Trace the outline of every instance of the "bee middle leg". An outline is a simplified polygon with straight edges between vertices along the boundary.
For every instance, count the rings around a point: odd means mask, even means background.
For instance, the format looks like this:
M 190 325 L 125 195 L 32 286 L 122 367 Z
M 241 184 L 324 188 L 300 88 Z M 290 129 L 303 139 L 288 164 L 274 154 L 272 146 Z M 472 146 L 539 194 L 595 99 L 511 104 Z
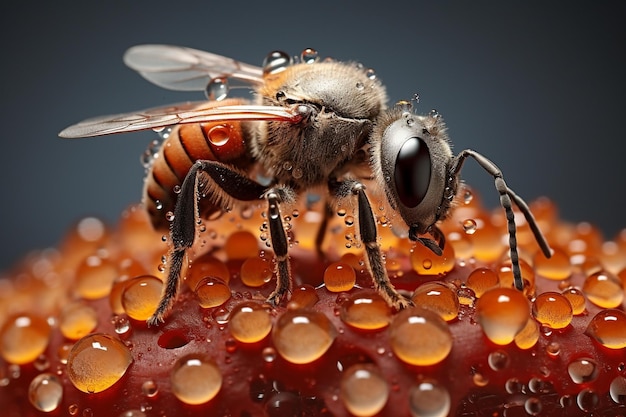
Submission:
M 402 309 L 413 305 L 413 302 L 403 296 L 398 292 L 390 281 L 384 264 L 382 252 L 378 243 L 377 226 L 368 198 L 365 192 L 365 186 L 360 182 L 353 180 L 347 180 L 340 182 L 335 182 L 330 185 L 331 193 L 338 199 L 344 199 L 352 196 L 356 196 L 358 205 L 358 223 L 360 238 L 365 248 L 368 268 L 372 276 L 375 288 L 389 305 L 397 309 Z

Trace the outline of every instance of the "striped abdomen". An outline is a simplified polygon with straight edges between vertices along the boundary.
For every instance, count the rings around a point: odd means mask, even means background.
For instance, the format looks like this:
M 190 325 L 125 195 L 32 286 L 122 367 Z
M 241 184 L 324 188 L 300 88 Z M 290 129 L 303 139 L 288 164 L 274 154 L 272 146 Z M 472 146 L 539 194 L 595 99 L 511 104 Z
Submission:
M 252 161 L 247 148 L 245 136 L 241 122 L 223 122 L 199 123 L 177 125 L 172 130 L 169 136 L 163 143 L 146 175 L 143 194 L 143 203 L 149 213 L 153 226 L 157 229 L 168 229 L 170 224 L 165 215 L 170 211 L 173 213 L 177 196 L 176 190 L 181 184 L 194 162 L 198 160 L 215 160 L 231 164 L 244 170 Z M 205 218 L 211 214 L 222 209 L 210 203 L 208 199 L 201 199 L 199 203 L 200 215 Z

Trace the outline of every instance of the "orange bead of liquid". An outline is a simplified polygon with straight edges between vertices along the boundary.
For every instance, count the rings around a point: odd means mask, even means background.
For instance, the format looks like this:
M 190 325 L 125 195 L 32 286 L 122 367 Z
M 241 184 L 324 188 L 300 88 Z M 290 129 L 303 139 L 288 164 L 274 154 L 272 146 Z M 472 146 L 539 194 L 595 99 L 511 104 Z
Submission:
M 579 315 L 584 313 L 586 309 L 586 299 L 583 293 L 577 288 L 573 287 L 566 289 L 561 293 L 564 297 L 568 299 L 572 307 L 572 311 L 574 315 Z
M 85 258 L 78 267 L 76 271 L 76 290 L 80 296 L 86 299 L 97 299 L 107 296 L 111 290 L 111 287 L 118 274 L 117 266 L 114 262 L 106 258 L 102 258 L 96 255 L 92 255 Z
M 500 265 L 498 272 L 498 275 L 501 287 L 506 288 L 514 287 L 514 278 L 511 261 L 509 260 Z M 524 283 L 524 292 L 527 293 L 527 291 L 533 289 L 535 284 L 535 273 L 532 267 L 522 259 L 520 259 L 519 263 L 522 280 Z
M 481 326 L 486 336 L 493 342 L 499 345 L 505 345 L 511 343 L 514 339 L 516 334 L 524 328 L 530 315 L 530 310 L 528 301 L 524 295 L 518 290 L 510 288 L 496 288 L 486 291 L 481 298 L 479 298 L 476 304 L 476 319 Z
M 624 298 L 624 292 L 619 278 L 613 274 L 606 271 L 600 271 L 590 275 L 585 281 L 583 285 L 582 290 L 589 300 L 590 301 L 600 307 L 607 308 L 615 308 L 621 305 Z
M 571 305 L 567 298 L 560 294 L 555 292 L 546 292 L 537 296 L 532 306 L 532 313 L 536 320 L 541 323 L 554 329 L 561 329 L 566 327 L 570 324 L 573 317 L 573 310 Z
M 287 308 L 291 310 L 304 309 L 309 308 L 313 306 L 319 301 L 319 297 L 314 287 L 308 284 L 303 285 L 293 289 L 291 298 L 287 304 Z
M 314 311 L 304 310 L 288 310 L 280 316 L 273 329 L 272 334 L 272 338 L 275 347 L 282 357 L 288 361 L 297 364 L 303 364 L 313 362 L 325 354 L 332 344 L 337 334 L 336 329 L 327 317 L 322 313 Z
M 71 303 L 63 308 L 59 318 L 59 327 L 63 335 L 67 338 L 73 340 L 77 340 L 91 332 L 97 326 L 98 322 L 97 312 L 90 306 L 80 303 Z
M 421 366 L 433 365 L 442 361 L 448 356 L 452 347 L 452 336 L 447 324 L 437 313 L 420 307 L 411 307 L 403 310 L 395 316 L 390 326 L 390 344 L 393 351 L 398 358 L 409 364 Z
M 342 321 L 353 327 L 366 330 L 374 330 L 381 329 L 389 325 L 392 317 L 391 308 L 377 292 L 373 291 L 361 291 L 350 295 L 341 305 L 340 316 Z
M 89 335 L 77 341 L 71 350 L 67 362 L 67 375 L 75 387 L 79 390 L 86 393 L 94 393 L 101 392 L 109 388 L 123 377 L 133 360 L 130 351 L 122 342 L 106 334 L 97 333 Z
M 155 311 L 160 300 L 163 283 L 155 276 L 145 275 L 129 280 L 122 293 L 122 305 L 126 313 L 130 318 L 141 321 L 144 321 L 151 317 Z
M 197 297 L 199 304 L 204 308 L 211 308 L 219 306 L 225 303 L 232 296 L 230 288 L 222 279 L 213 277 L 206 277 L 198 283 L 194 291 Z
M 493 225 L 488 217 L 478 218 L 473 219 L 477 225 L 473 231 L 472 228 L 467 229 L 467 224 L 464 228 L 466 234 L 472 245 L 473 253 L 473 257 L 480 261 L 489 262 L 496 261 L 503 253 L 507 249 L 502 242 L 503 231 Z M 471 230 L 473 233 L 466 233 Z
M 241 276 L 241 280 L 247 287 L 259 287 L 270 281 L 272 277 L 272 269 L 270 264 L 267 260 L 263 259 L 258 256 L 248 258 L 242 263 L 240 275 Z
M 441 316 L 446 321 L 450 321 L 456 319 L 458 314 L 460 305 L 458 295 L 451 288 L 444 284 L 439 282 L 424 283 L 416 289 L 411 299 L 418 306 L 426 308 L 435 312 Z
M 354 286 L 356 281 L 356 274 L 353 268 L 348 264 L 340 262 L 334 262 L 325 269 L 324 276 L 324 282 L 327 289 L 332 292 L 343 292 L 351 290 Z
M 620 310 L 614 309 L 608 309 L 600 312 L 591 320 L 585 332 L 585 334 L 593 338 L 605 347 L 612 349 L 621 349 L 626 348 L 626 313 Z
M 272 320 L 270 314 L 264 307 L 257 303 L 251 302 L 244 302 L 237 305 L 230 314 L 228 327 L 234 338 L 243 343 L 255 343 L 265 338 L 270 332 L 272 328 Z
M 383 408 L 387 402 L 389 394 L 389 386 L 382 372 L 374 364 L 356 364 L 347 369 L 342 376 L 340 385 L 341 389 L 341 398 L 344 405 L 350 412 L 353 416 L 366 417 L 373 416 L 379 413 Z
M 499 279 L 498 275 L 492 269 L 483 267 L 473 270 L 468 276 L 466 284 L 469 288 L 473 290 L 476 297 L 479 298 L 488 290 L 499 286 Z
M 258 239 L 251 233 L 247 231 L 236 231 L 230 235 L 225 243 L 224 248 L 229 260 L 243 260 L 252 257 L 258 256 L 259 252 L 259 246 Z
M 205 254 L 195 259 L 190 264 L 186 276 L 185 281 L 190 289 L 194 290 L 203 279 L 209 276 L 219 278 L 226 283 L 228 283 L 230 279 L 230 272 L 225 263 L 209 254 Z
M 552 255 L 550 258 L 546 258 L 542 251 L 538 251 L 535 255 L 533 261 L 536 273 L 545 278 L 558 281 L 568 279 L 572 272 L 572 266 L 568 254 L 563 250 L 557 247 L 552 247 Z
M 215 363 L 202 355 L 196 354 L 192 354 L 181 358 L 177 361 L 170 375 L 172 393 L 183 403 L 194 405 L 203 404 L 211 400 L 217 395 L 221 388 L 223 379 L 221 372 Z
M 34 378 L 29 385 L 28 397 L 31 404 L 38 410 L 44 412 L 51 412 L 57 409 L 61 402 L 63 397 L 63 384 L 57 376 L 49 373 L 42 373 Z
M 36 360 L 45 350 L 49 342 L 51 330 L 49 324 L 44 318 L 30 314 L 17 314 L 7 318 L 0 330 L 0 353 L 7 362 L 20 365 L 30 363 Z
M 420 243 L 416 243 L 410 255 L 410 259 L 412 267 L 418 274 L 427 276 L 440 275 L 446 274 L 454 268 L 456 261 L 454 250 L 452 245 L 445 245 L 443 251 L 442 255 L 438 256 L 429 249 Z
M 529 317 L 527 322 L 525 326 L 515 335 L 514 340 L 517 347 L 524 350 L 532 348 L 536 344 L 539 339 L 540 333 L 540 329 L 538 323 L 534 319 Z

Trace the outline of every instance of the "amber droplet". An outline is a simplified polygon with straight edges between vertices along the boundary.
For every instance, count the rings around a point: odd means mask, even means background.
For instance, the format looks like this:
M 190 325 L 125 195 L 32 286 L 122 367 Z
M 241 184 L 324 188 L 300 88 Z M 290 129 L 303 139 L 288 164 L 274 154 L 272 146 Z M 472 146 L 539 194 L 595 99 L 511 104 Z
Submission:
M 381 411 L 387 402 L 389 394 L 389 386 L 382 372 L 374 364 L 356 364 L 347 369 L 342 376 L 340 385 L 341 389 L 341 398 L 344 405 L 352 415 L 367 417 L 376 415 Z
M 521 349 L 529 349 L 535 345 L 539 339 L 540 333 L 540 329 L 538 324 L 533 318 L 529 317 L 524 327 L 515 335 L 514 340 L 515 344 Z
M 482 219 L 483 218 L 474 217 L 474 221 L 477 223 L 477 227 L 474 233 L 470 235 L 466 235 L 472 243 L 473 255 L 478 261 L 491 262 L 496 261 L 502 254 L 504 248 L 502 244 L 502 240 L 503 232 L 496 227 L 492 223 L 488 218 Z
M 332 292 L 342 292 L 351 290 L 354 286 L 356 281 L 356 274 L 354 269 L 348 264 L 341 262 L 334 262 L 327 267 L 324 272 L 324 282 L 327 289 Z
M 592 318 L 585 332 L 585 334 L 593 338 L 605 347 L 612 349 L 621 349 L 626 347 L 626 313 L 620 310 L 614 309 L 608 309 L 600 312 Z
M 155 311 L 160 300 L 163 283 L 156 277 L 149 275 L 144 275 L 129 280 L 122 293 L 122 305 L 127 315 L 131 318 L 140 321 L 144 321 L 151 317 Z
M 319 297 L 314 287 L 308 284 L 303 285 L 298 287 L 293 290 L 291 298 L 287 306 L 287 308 L 291 310 L 304 309 L 309 308 L 313 306 L 319 301 Z
M 467 279 L 466 285 L 474 291 L 476 297 L 480 298 L 484 292 L 488 290 L 499 286 L 499 277 L 491 268 L 482 267 L 474 270 L 470 273 Z
M 430 309 L 440 315 L 446 321 L 450 321 L 456 319 L 459 311 L 459 299 L 455 291 L 445 284 L 438 282 L 430 282 L 420 285 L 415 291 L 412 297 L 412 301 L 418 306 Z
M 44 412 L 51 412 L 57 409 L 61 402 L 63 397 L 63 387 L 62 383 L 55 375 L 48 373 L 42 373 L 34 378 L 31 382 L 29 388 L 28 397 L 31 404 L 38 410 Z
M 626 377 L 622 376 L 616 376 L 611 382 L 609 389 L 609 393 L 611 398 L 615 403 L 620 404 L 626 404 Z
M 570 324 L 573 317 L 573 312 L 572 307 L 567 298 L 560 294 L 555 292 L 546 292 L 537 296 L 532 306 L 532 313 L 537 321 L 554 329 L 561 329 L 566 327 Z
M 571 380 L 577 384 L 583 384 L 595 380 L 599 374 L 599 370 L 597 365 L 594 360 L 587 358 L 578 358 L 569 363 L 568 368 L 567 367 Z
M 201 280 L 207 277 L 213 277 L 220 278 L 223 282 L 228 283 L 230 279 L 230 272 L 225 263 L 209 254 L 205 254 L 195 259 L 190 264 L 186 276 L 185 281 L 188 287 L 193 290 L 197 287 Z
M 514 287 L 514 278 L 511 261 L 509 260 L 500 265 L 498 272 L 498 275 L 501 287 L 508 288 Z M 520 258 L 519 263 L 521 276 L 525 286 L 524 291 L 525 293 L 534 287 L 535 283 L 535 273 L 532 267 L 527 262 Z
M 349 296 L 344 303 L 341 304 L 340 316 L 343 321 L 353 327 L 366 330 L 374 330 L 381 329 L 389 325 L 392 315 L 390 307 L 378 293 L 374 291 L 360 291 Z
M 270 281 L 272 277 L 272 269 L 270 263 L 266 260 L 257 256 L 246 259 L 241 266 L 241 280 L 246 286 L 253 287 L 259 287 Z
M 194 291 L 201 307 L 206 308 L 211 308 L 219 306 L 225 303 L 231 296 L 230 286 L 221 279 L 216 277 L 206 277 L 198 283 Z
M 243 343 L 255 343 L 265 338 L 270 333 L 272 326 L 272 320 L 270 314 L 264 307 L 257 303 L 253 302 L 242 302 L 233 308 L 231 312 L 228 327 L 234 338 Z
M 578 289 L 574 287 L 571 287 L 566 289 L 561 293 L 570 303 L 572 307 L 572 311 L 574 315 L 579 315 L 584 313 L 586 309 L 586 300 L 584 294 Z
M 97 299 L 107 296 L 111 290 L 111 286 L 118 275 L 118 271 L 114 262 L 107 258 L 101 258 L 100 256 L 92 255 L 85 258 L 76 270 L 76 290 L 80 296 L 86 299 Z
M 68 357 L 67 366 L 67 375 L 76 388 L 83 392 L 90 393 L 96 393 L 106 390 L 122 378 L 133 359 L 129 350 L 122 342 L 106 334 L 97 333 L 86 336 L 75 343 Z
M 510 343 L 514 340 L 515 336 L 527 323 L 530 313 L 529 303 L 523 294 L 519 291 L 512 288 L 495 288 L 485 292 L 481 298 L 479 298 L 476 304 L 476 319 L 481 326 L 486 336 L 493 342 L 500 345 L 505 345 Z
M 86 335 L 96 328 L 98 321 L 97 312 L 91 307 L 80 302 L 77 302 L 66 305 L 63 309 L 59 317 L 59 327 L 63 335 L 67 338 L 73 340 L 77 340 Z
M 192 354 L 180 358 L 175 364 L 170 376 L 172 392 L 179 400 L 187 404 L 196 405 L 206 403 L 214 398 L 220 390 L 222 385 L 222 375 L 219 369 L 214 362 L 200 354 Z
M 624 298 L 624 291 L 622 287 L 620 279 L 616 276 L 606 271 L 600 271 L 590 275 L 585 281 L 583 285 L 582 290 L 589 300 L 590 301 L 600 307 L 607 308 L 615 308 L 621 305 Z
M 337 334 L 336 329 L 327 317 L 323 313 L 307 310 L 288 310 L 280 316 L 275 325 L 272 332 L 272 338 L 275 347 L 282 357 L 290 362 L 298 364 L 303 364 L 313 362 L 322 356 L 331 346 Z
M 412 365 L 425 366 L 436 364 L 444 360 L 450 352 L 452 347 L 452 336 L 447 324 L 438 314 L 422 307 L 412 307 L 402 311 L 395 316 L 390 326 L 390 343 L 393 351 L 401 360 Z
M 420 243 L 416 243 L 410 255 L 410 259 L 412 267 L 418 274 L 427 276 L 440 275 L 446 274 L 454 268 L 456 261 L 453 245 L 445 245 L 443 251 L 442 255 L 438 256 L 429 249 Z
M 229 260 L 244 260 L 248 258 L 259 256 L 259 246 L 258 239 L 252 233 L 245 231 L 237 231 L 232 233 L 227 239 L 224 246 L 224 250 L 225 250 Z
M 565 251 L 558 247 L 552 247 L 552 255 L 550 258 L 546 258 L 542 251 L 538 251 L 535 255 L 533 261 L 536 273 L 547 279 L 556 280 L 560 281 L 569 278 L 572 272 L 572 266 L 568 255 Z
M 2 356 L 7 362 L 20 365 L 33 362 L 44 352 L 49 342 L 51 330 L 47 321 L 43 318 L 33 314 L 25 314 L 12 315 L 8 317 L 0 330 L 0 352 Z
M 451 398 L 450 394 L 444 386 L 434 381 L 424 381 L 412 387 L 409 394 L 409 406 L 412 417 L 448 417 L 451 406 Z

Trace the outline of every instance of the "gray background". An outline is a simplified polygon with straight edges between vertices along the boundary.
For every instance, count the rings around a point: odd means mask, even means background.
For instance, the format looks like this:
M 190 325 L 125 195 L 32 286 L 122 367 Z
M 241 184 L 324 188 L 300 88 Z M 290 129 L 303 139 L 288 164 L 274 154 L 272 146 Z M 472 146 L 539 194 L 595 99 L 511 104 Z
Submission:
M 62 140 L 55 136 L 63 127 L 91 116 L 128 111 L 202 97 L 198 94 L 168 92 L 148 83 L 123 65 L 121 58 L 126 48 L 139 43 L 166 43 L 189 46 L 230 56 L 257 65 L 268 51 L 280 48 L 294 55 L 306 47 L 317 48 L 323 56 L 360 61 L 376 70 L 394 102 L 420 92 L 422 112 L 436 107 L 446 119 L 457 151 L 470 146 L 499 163 L 510 186 L 529 201 L 546 194 L 558 204 L 562 218 L 572 221 L 587 220 L 599 226 L 610 239 L 624 226 L 623 115 L 625 96 L 626 14 L 624 2 L 519 2 L 520 7 L 481 2 L 389 1 L 372 2 L 276 1 L 237 2 L 111 1 L 103 2 L 43 2 L 44 6 L 22 1 L 3 6 L 0 14 L 2 35 L 1 120 L 3 133 L 0 160 L 2 195 L 0 206 L 0 270 L 8 267 L 29 250 L 56 244 L 70 224 L 84 215 L 96 215 L 114 223 L 123 209 L 140 198 L 143 170 L 138 159 L 154 135 L 146 132 L 92 139 Z M 464 171 L 464 178 L 479 190 L 490 208 L 498 204 L 492 180 L 471 161 Z

